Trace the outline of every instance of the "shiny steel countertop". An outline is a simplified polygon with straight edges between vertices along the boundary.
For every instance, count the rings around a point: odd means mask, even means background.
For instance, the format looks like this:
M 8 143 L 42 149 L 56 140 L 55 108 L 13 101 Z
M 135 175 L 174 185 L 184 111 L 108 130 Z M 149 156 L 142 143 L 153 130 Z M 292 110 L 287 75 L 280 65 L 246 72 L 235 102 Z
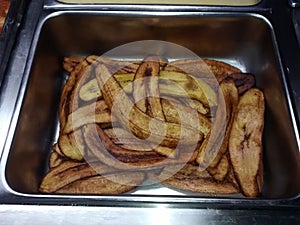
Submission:
M 173 204 L 149 204 L 145 203 L 137 205 L 128 205 L 127 207 L 116 205 L 115 207 L 84 205 L 84 203 L 76 205 L 62 205 L 58 206 L 54 204 L 28 205 L 8 203 L 0 204 L 0 224 L 102 224 L 106 223 L 113 224 L 196 224 L 300 224 L 300 200 L 296 206 L 283 208 L 277 207 L 263 208 L 255 207 L 239 209 L 235 207 L 235 209 L 226 208 L 218 206 L 198 205 L 188 206 L 183 203 Z M 300 66 L 299 62 L 300 56 L 300 48 L 297 42 L 294 29 L 292 22 L 288 1 L 273 1 L 275 5 L 270 8 L 260 10 L 273 14 L 273 24 L 278 40 L 283 63 L 287 74 L 287 79 L 293 95 L 293 102 L 297 109 L 297 114 L 296 121 L 299 125 L 300 111 Z M 37 8 L 34 13 L 25 15 L 24 20 L 31 20 L 38 15 L 38 11 L 42 6 L 39 1 L 31 1 L 29 7 Z M 26 24 L 28 29 L 20 33 L 20 37 L 30 36 L 34 29 L 36 24 Z M 26 57 L 26 48 L 23 54 L 14 59 L 15 61 L 22 60 Z M 29 40 L 24 44 L 31 44 Z M 268 6 L 269 1 L 264 1 Z M 158 7 L 160 11 L 164 8 Z M 190 7 L 185 10 L 191 10 Z M 52 6 L 47 9 L 51 10 Z M 171 10 L 177 10 L 176 8 Z

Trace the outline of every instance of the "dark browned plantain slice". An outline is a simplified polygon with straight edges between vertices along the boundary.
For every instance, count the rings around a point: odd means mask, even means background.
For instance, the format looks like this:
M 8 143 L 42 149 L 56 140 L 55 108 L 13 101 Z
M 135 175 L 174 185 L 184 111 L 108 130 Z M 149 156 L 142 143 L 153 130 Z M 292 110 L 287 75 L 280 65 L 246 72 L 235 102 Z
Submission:
M 160 167 L 171 164 L 186 163 L 194 157 L 194 152 L 184 151 L 179 151 L 179 157 L 174 159 L 163 156 L 154 151 L 137 151 L 127 150 L 115 145 L 109 138 L 102 129 L 98 126 L 94 127 L 93 125 L 86 125 L 83 130 L 84 138 L 88 147 L 90 152 L 95 156 L 95 159 L 108 165 L 119 169 L 146 168 L 155 168 Z
M 230 75 L 225 79 L 231 79 L 233 80 L 235 84 L 238 89 L 239 96 L 240 95 L 242 94 L 251 88 L 255 86 L 255 79 L 253 75 L 249 73 L 235 73 Z
M 262 135 L 264 124 L 264 94 L 258 89 L 254 88 L 247 91 L 240 99 L 238 106 L 236 115 L 231 130 L 229 142 L 229 147 L 230 159 L 238 182 L 244 195 L 250 197 L 255 197 L 259 195 L 262 187 L 262 176 L 261 172 L 262 162 Z
M 92 164 L 75 162 L 66 161 L 49 171 L 43 179 L 39 189 L 41 192 L 50 193 L 54 192 L 63 187 L 75 181 L 88 177 L 94 176 L 98 174 L 102 174 L 103 175 L 109 173 L 115 172 L 116 170 L 115 168 L 107 166 L 107 165 L 96 162 Z
M 206 193 L 219 194 L 232 194 L 240 192 L 232 183 L 226 180 L 222 182 L 216 182 L 210 175 L 207 171 L 200 171 L 198 166 L 188 164 L 181 169 L 181 170 L 171 177 L 165 180 L 162 180 L 161 183 L 180 189 L 185 190 L 196 192 Z M 168 166 L 160 173 L 164 175 L 162 176 L 167 176 L 169 171 L 174 174 L 174 168 Z M 153 174 L 152 177 L 153 180 Z
M 142 172 L 121 172 L 113 174 L 105 175 L 105 177 L 101 176 L 95 176 L 83 179 L 78 180 L 56 191 L 56 193 L 71 194 L 93 194 L 112 195 L 121 194 L 133 190 L 143 182 L 145 178 L 145 174 Z M 116 180 L 120 180 L 120 183 L 112 182 Z M 129 183 L 131 185 L 125 185 Z

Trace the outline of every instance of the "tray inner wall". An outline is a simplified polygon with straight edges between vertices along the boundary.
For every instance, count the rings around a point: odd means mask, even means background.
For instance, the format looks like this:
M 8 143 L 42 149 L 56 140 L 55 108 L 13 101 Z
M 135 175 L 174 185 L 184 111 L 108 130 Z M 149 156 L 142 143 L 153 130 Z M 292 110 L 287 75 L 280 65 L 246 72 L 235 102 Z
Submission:
M 281 79 L 277 56 L 272 37 L 272 29 L 264 20 L 253 16 L 231 16 L 177 17 L 166 16 L 162 17 L 148 16 L 144 17 L 136 16 L 129 17 L 121 16 L 104 16 L 93 14 L 64 14 L 48 19 L 45 23 L 41 31 L 18 124 L 15 136 L 7 164 L 6 171 L 7 181 L 11 188 L 22 193 L 37 193 L 39 184 L 48 167 L 48 158 L 52 145 L 56 140 L 58 128 L 58 120 L 57 115 L 61 89 L 66 78 L 62 68 L 63 56 L 78 55 L 102 54 L 111 49 L 130 42 L 144 40 L 162 40 L 171 42 L 187 48 L 202 57 L 216 59 L 231 63 L 240 67 L 243 71 L 255 74 L 257 86 L 263 90 L 266 98 L 266 104 L 265 127 L 263 141 L 264 149 L 265 183 L 263 190 L 263 197 L 270 198 L 281 198 L 294 196 L 298 194 L 300 189 L 300 175 L 299 154 Z M 151 194 L 151 189 L 146 193 Z

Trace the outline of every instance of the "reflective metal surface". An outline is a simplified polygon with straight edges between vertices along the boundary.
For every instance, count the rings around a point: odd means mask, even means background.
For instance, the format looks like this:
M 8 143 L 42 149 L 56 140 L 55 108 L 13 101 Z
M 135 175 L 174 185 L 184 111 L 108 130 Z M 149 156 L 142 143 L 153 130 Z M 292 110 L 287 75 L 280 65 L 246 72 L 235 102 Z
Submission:
M 224 224 L 229 225 L 236 224 L 251 225 L 255 224 L 268 225 L 271 223 L 275 225 L 280 224 L 300 224 L 299 211 L 273 210 L 275 211 L 263 210 L 231 210 L 209 209 L 197 209 L 169 208 L 162 205 L 158 205 L 148 208 L 142 208 L 98 207 L 74 206 L 13 206 L 9 205 L 5 207 L 0 207 L 0 225 L 14 224 L 23 225 L 39 225 L 66 224 L 79 225 L 86 224 L 93 225 L 99 224 L 122 225 L 134 224 L 137 225 L 152 225 L 156 224 L 173 225 L 179 225 L 194 224 L 205 225 L 209 224 L 214 225 Z

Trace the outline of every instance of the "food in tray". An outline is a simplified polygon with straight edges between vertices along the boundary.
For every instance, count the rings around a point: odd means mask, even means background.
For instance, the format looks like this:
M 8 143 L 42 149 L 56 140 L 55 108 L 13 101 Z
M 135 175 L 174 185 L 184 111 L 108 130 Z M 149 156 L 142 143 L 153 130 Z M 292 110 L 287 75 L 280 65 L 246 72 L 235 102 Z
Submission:
M 0 0 L 0 34 L 1 32 L 6 18 L 9 8 L 10 4 L 10 0 Z
M 260 194 L 263 183 L 262 139 L 264 121 L 264 95 L 255 85 L 255 80 L 252 74 L 242 72 L 237 68 L 223 62 L 207 59 L 188 59 L 169 62 L 158 56 L 150 56 L 140 61 L 119 61 L 97 56 L 83 57 L 65 57 L 64 68 L 70 74 L 61 94 L 59 110 L 60 132 L 50 157 L 49 165 L 50 169 L 41 182 L 40 191 L 44 193 L 87 194 L 120 194 L 132 190 L 150 180 L 170 187 L 202 193 L 221 194 L 241 193 L 248 197 L 256 197 Z

